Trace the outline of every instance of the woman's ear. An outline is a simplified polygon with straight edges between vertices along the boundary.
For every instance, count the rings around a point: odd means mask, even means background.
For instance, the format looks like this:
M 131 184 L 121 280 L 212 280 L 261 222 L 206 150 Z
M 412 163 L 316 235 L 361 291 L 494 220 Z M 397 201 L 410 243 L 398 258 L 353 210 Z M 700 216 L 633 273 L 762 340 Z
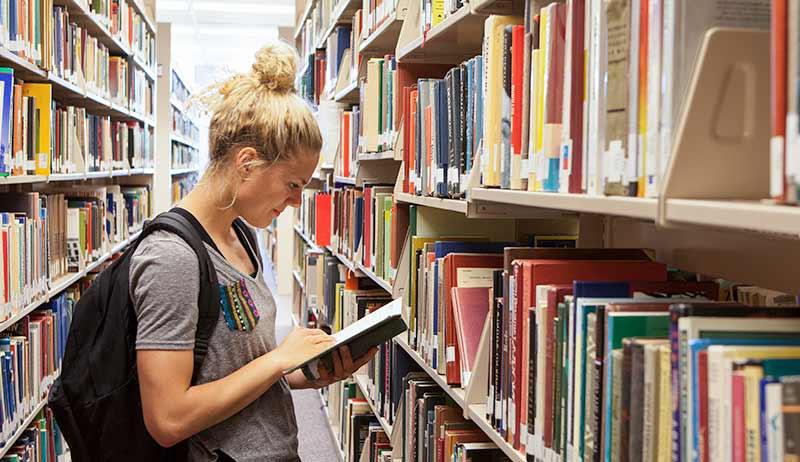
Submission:
M 248 178 L 252 172 L 253 166 L 258 159 L 258 154 L 256 150 L 251 147 L 243 147 L 236 153 L 235 158 L 236 171 L 242 179 Z

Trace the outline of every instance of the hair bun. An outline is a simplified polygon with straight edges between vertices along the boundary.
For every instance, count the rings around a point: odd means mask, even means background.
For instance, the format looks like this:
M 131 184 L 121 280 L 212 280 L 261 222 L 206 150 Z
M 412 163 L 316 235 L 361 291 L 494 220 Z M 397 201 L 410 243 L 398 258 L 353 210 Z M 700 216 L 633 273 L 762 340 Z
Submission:
M 252 67 L 252 72 L 255 79 L 264 87 L 272 91 L 282 93 L 288 93 L 294 91 L 294 84 L 297 67 L 297 56 L 293 48 L 288 44 L 281 42 L 276 42 L 264 46 L 256 53 L 255 61 Z

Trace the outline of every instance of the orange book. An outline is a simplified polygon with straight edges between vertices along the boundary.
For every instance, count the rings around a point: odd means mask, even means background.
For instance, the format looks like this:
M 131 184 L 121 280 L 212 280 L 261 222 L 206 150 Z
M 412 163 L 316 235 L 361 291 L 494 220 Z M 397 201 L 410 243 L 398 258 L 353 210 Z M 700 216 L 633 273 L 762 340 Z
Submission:
M 417 153 L 416 149 L 417 125 L 417 107 L 419 94 L 418 89 L 414 88 L 411 92 L 410 97 L 410 116 L 408 122 L 409 131 L 408 144 L 403 147 L 409 153 L 408 158 L 408 175 L 414 175 L 413 179 L 409 177 L 405 192 L 414 194 L 416 180 L 416 165 Z
M 787 16 L 788 0 L 772 0 L 771 29 L 772 52 L 771 59 L 771 76 L 772 80 L 771 91 L 771 124 L 772 124 L 770 149 L 772 174 L 771 179 L 771 195 L 775 200 L 785 201 L 787 188 L 786 177 L 786 147 L 785 143 L 787 104 Z

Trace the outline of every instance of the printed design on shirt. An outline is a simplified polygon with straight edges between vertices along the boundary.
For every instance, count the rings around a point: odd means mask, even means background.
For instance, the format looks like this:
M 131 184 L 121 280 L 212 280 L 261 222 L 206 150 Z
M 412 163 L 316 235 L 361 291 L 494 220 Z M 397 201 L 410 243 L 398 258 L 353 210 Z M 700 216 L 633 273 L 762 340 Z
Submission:
M 237 331 L 248 332 L 254 330 L 260 318 L 260 314 L 247 287 L 245 279 L 241 279 L 229 284 L 219 284 L 220 299 L 223 313 L 227 325 L 230 330 Z

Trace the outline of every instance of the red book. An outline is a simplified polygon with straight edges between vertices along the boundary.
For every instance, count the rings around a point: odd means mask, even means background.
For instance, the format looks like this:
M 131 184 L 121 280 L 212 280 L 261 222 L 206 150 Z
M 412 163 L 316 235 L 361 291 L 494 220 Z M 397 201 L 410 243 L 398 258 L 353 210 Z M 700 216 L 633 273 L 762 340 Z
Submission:
M 554 378 L 555 352 L 557 340 L 554 325 L 559 303 L 564 301 L 564 296 L 572 294 L 572 284 L 564 285 L 552 285 L 547 288 L 547 305 L 545 311 L 545 319 L 544 323 L 545 333 L 545 366 L 544 364 L 545 378 L 544 389 L 540 392 L 545 394 L 544 407 L 544 416 L 550 416 L 554 415 L 554 407 L 557 405 L 554 402 Z M 546 421 L 543 434 L 544 446 L 548 448 L 553 448 L 553 439 L 554 433 L 553 422 Z
M 452 253 L 444 256 L 444 294 L 450 294 L 453 288 L 461 286 L 482 287 L 488 288 L 492 286 L 491 272 L 483 269 L 501 269 L 503 264 L 503 257 L 499 254 L 466 254 Z M 448 384 L 461 387 L 460 363 L 461 365 L 460 353 L 454 330 L 455 320 L 452 305 L 452 297 L 443 296 L 445 318 L 444 331 L 446 352 L 453 351 L 453 354 L 446 354 L 447 359 L 446 366 L 446 379 Z
M 364 218 L 363 245 L 363 263 L 365 267 L 370 268 L 371 266 L 371 251 L 372 227 L 371 223 L 372 217 L 372 187 L 365 187 L 363 194 L 363 214 Z
M 704 350 L 698 353 L 698 377 L 699 389 L 697 390 L 698 396 L 699 442 L 698 446 L 699 452 L 699 458 L 701 462 L 709 462 L 709 448 L 708 444 L 709 440 L 708 421 L 708 352 Z
M 319 193 L 316 195 L 315 206 L 315 241 L 318 246 L 323 247 L 330 245 L 331 229 L 331 196 L 326 193 Z
M 570 116 L 569 121 L 562 121 L 569 124 L 572 143 L 570 154 L 572 158 L 565 161 L 572 164 L 564 168 L 570 168 L 569 193 L 582 193 L 583 115 L 584 81 L 584 52 L 585 0 L 571 0 L 572 13 L 570 17 L 571 23 L 571 49 L 565 51 L 571 54 L 571 58 L 570 95 Z
M 524 41 L 524 25 L 516 25 L 512 27 L 512 47 L 511 51 L 512 57 L 511 96 L 512 96 L 511 119 L 511 133 L 512 155 L 520 156 L 522 149 L 522 139 L 523 107 L 522 103 L 523 95 L 523 81 Z
M 732 441 L 733 455 L 732 462 L 746 462 L 745 433 L 745 378 L 743 373 L 739 371 L 734 371 L 732 375 L 732 431 L 731 435 Z
M 489 300 L 491 295 L 489 288 L 471 287 L 456 287 L 452 289 L 452 302 L 455 324 L 455 332 L 460 353 L 461 382 L 466 385 L 473 369 L 485 321 L 489 311 Z
M 788 0 L 772 0 L 771 27 L 771 75 L 772 79 L 771 92 L 772 140 L 770 147 L 771 161 L 774 165 L 770 168 L 776 168 L 775 162 L 780 161 L 780 179 L 771 187 L 774 199 L 786 201 L 786 148 L 785 144 L 787 104 L 787 18 Z
M 411 125 L 411 111 L 410 104 L 412 89 L 411 87 L 403 87 L 403 109 L 402 114 L 404 127 L 403 132 L 403 177 L 402 192 L 408 192 L 409 176 L 409 159 L 412 154 L 410 151 L 410 146 L 412 138 Z

